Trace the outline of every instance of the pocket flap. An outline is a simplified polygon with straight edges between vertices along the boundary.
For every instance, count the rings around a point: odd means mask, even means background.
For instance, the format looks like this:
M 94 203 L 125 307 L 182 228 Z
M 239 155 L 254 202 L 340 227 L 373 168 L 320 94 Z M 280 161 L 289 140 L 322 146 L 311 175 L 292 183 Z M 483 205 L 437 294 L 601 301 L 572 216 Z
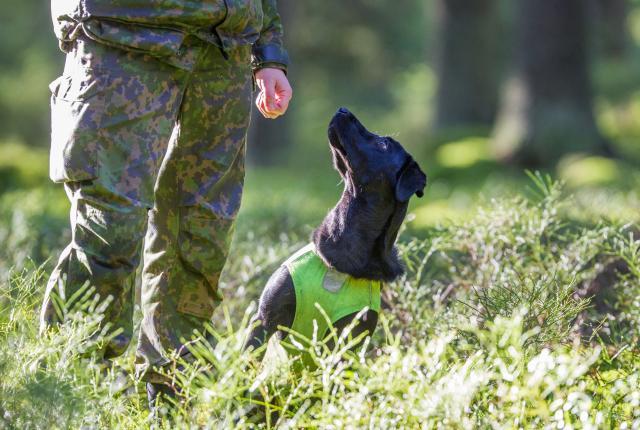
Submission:
M 71 75 L 63 75 L 53 81 L 49 86 L 52 95 L 56 98 L 72 102 L 77 101 L 85 101 L 103 91 L 105 87 L 105 79 L 101 76 L 96 76 L 94 71 L 88 70 L 80 70 Z
M 62 75 L 64 76 L 60 76 L 54 80 L 49 84 L 49 89 L 52 95 L 57 96 L 58 92 L 63 80 L 67 79 L 70 77 Z

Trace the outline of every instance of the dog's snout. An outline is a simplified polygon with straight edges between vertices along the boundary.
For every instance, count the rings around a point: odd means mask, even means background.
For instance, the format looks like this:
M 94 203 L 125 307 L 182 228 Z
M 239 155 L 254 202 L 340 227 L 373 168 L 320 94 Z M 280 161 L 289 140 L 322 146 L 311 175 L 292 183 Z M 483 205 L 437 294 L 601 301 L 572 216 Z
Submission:
M 347 116 L 349 118 L 353 118 L 354 116 L 347 108 L 343 107 L 339 108 L 336 114 L 337 115 Z

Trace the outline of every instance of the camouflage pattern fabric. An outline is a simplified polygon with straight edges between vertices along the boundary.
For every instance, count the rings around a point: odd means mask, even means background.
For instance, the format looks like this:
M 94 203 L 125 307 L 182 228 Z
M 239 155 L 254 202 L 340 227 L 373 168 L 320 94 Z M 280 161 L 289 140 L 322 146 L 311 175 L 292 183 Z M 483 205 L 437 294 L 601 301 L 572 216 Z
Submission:
M 217 46 L 226 54 L 239 46 L 254 45 L 254 54 L 258 59 L 254 64 L 272 63 L 286 69 L 288 57 L 282 46 L 282 27 L 276 0 L 62 0 L 51 0 L 54 31 L 64 52 L 68 52 L 78 35 L 83 34 L 104 44 L 141 52 L 171 61 L 179 61 L 186 41 L 194 37 Z M 193 64 L 178 64 L 179 67 L 190 68 Z M 265 52 L 269 53 L 268 57 L 261 58 Z
M 104 347 L 105 358 L 121 355 L 131 341 L 135 273 L 140 261 L 144 242 L 142 286 L 143 319 L 137 355 L 138 370 L 150 381 L 158 377 L 152 368 L 166 363 L 172 352 L 183 351 L 184 341 L 192 338 L 194 329 L 201 330 L 221 298 L 217 286 L 226 258 L 243 187 L 245 142 L 251 107 L 252 75 L 250 64 L 251 46 L 239 46 L 227 52 L 226 59 L 221 50 L 196 38 L 187 39 L 174 62 L 194 64 L 192 70 L 177 68 L 150 55 L 114 48 L 80 36 L 67 57 L 64 74 L 52 83 L 52 121 L 51 180 L 63 183 L 71 202 L 72 241 L 62 254 L 48 284 L 42 311 L 42 328 L 59 321 L 55 298 L 68 301 L 87 283 L 103 299 L 110 298 L 103 323 L 111 333 L 120 333 Z

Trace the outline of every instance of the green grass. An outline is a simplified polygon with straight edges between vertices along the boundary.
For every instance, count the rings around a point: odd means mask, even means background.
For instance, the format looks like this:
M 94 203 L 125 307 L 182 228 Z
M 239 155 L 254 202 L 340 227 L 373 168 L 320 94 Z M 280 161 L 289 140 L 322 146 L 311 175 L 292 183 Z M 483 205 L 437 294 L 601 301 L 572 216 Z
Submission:
M 274 267 L 308 240 L 311 229 L 341 192 L 337 174 L 327 170 L 300 175 L 286 170 L 249 170 L 247 191 L 237 234 L 221 286 L 226 299 L 208 330 L 217 340 L 215 346 L 196 342 L 192 351 L 197 358 L 174 381 L 185 390 L 186 402 L 164 412 L 163 428 L 615 428 L 640 426 L 640 302 L 640 239 L 637 234 L 634 195 L 621 180 L 562 186 L 544 176 L 512 175 L 482 159 L 466 168 L 438 166 L 425 202 L 414 202 L 412 219 L 402 233 L 399 247 L 407 269 L 406 275 L 384 289 L 385 310 L 375 336 L 351 352 L 348 337 L 338 338 L 334 349 L 328 349 L 324 340 L 311 339 L 307 346 L 318 365 L 317 370 L 293 370 L 288 357 L 278 344 L 271 344 L 263 364 L 240 348 L 247 333 L 251 306 Z M 133 352 L 109 364 L 91 353 L 99 348 L 98 312 L 69 313 L 69 322 L 60 330 L 38 335 L 37 316 L 49 265 L 39 266 L 65 242 L 66 206 L 58 189 L 46 187 L 28 191 L 16 189 L 0 197 L 0 233 L 8 246 L 2 249 L 0 299 L 0 428 L 144 428 L 148 423 L 143 384 L 133 377 Z M 584 292 L 608 270 L 612 282 L 592 300 Z M 455 202 L 448 217 L 435 216 L 427 222 L 438 196 L 440 202 Z M 475 189 L 468 178 L 472 169 L 488 173 Z M 596 203 L 600 192 L 608 198 L 609 208 Z M 610 272 L 614 264 L 625 266 L 624 273 Z M 84 307 L 96 310 L 99 304 L 86 301 Z M 254 413 L 259 404 L 267 414 Z

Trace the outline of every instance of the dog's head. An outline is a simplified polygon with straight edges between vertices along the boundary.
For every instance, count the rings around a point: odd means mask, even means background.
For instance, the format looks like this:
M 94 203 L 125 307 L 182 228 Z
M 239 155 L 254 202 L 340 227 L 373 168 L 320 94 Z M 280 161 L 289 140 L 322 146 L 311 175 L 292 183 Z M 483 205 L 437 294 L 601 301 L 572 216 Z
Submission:
M 392 198 L 399 202 L 406 202 L 415 194 L 421 198 L 427 182 L 427 177 L 414 160 L 396 140 L 369 132 L 355 116 L 345 108 L 340 108 L 330 122 L 328 133 L 335 168 L 345 180 L 346 185 L 354 194 L 361 192 L 387 200 Z
M 340 271 L 359 277 L 391 281 L 403 272 L 394 244 L 407 211 L 408 202 L 415 193 L 421 198 L 428 179 L 415 161 L 398 142 L 391 138 L 377 135 L 368 131 L 352 113 L 342 107 L 331 120 L 328 133 L 335 167 L 345 181 L 345 190 L 337 207 L 344 210 L 333 211 L 314 234 L 314 242 L 327 262 Z M 331 239 L 336 225 L 348 239 L 335 245 Z M 364 237 L 367 233 L 376 235 L 370 243 Z M 360 230 L 350 229 L 351 224 L 357 224 Z M 346 219 L 351 216 L 358 219 Z M 358 249 L 359 245 L 367 248 Z

